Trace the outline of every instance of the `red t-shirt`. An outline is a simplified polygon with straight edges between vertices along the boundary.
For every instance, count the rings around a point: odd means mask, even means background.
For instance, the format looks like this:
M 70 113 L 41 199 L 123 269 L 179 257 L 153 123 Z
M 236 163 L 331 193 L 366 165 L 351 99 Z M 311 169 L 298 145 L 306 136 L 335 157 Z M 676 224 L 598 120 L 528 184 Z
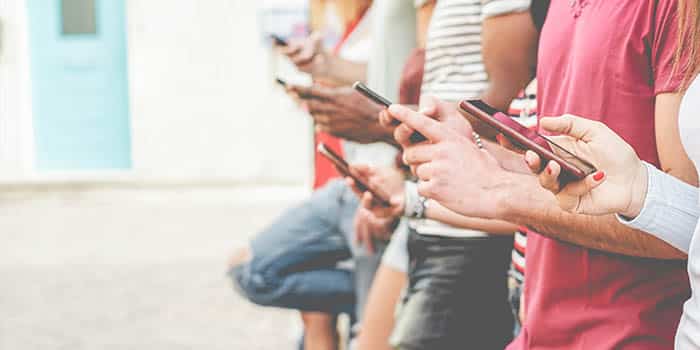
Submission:
M 538 66 L 539 116 L 557 116 L 568 113 L 602 121 L 632 145 L 642 159 L 658 166 L 659 162 L 655 141 L 654 122 L 655 94 L 676 90 L 678 79 L 670 79 L 676 39 L 676 0 L 553 0 L 541 35 Z M 592 250 L 550 239 L 530 231 L 528 237 L 525 291 L 526 323 L 521 335 L 507 348 L 511 350 L 528 349 L 601 350 L 612 349 L 671 349 L 684 302 L 689 296 L 689 284 L 684 262 L 672 262 L 628 257 Z

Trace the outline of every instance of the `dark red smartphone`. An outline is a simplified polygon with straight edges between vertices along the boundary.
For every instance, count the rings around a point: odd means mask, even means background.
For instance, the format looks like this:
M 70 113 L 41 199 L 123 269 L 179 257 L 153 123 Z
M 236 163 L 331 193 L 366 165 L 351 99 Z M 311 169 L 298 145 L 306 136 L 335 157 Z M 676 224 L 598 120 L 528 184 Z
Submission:
M 378 104 L 383 106 L 387 109 L 392 103 L 392 102 L 371 89 L 361 82 L 358 81 L 353 84 L 353 88 L 364 96 Z M 422 142 L 428 140 L 424 136 L 416 131 L 410 137 L 410 141 L 413 143 L 417 143 Z M 400 124 L 400 122 L 394 119 L 394 125 Z
M 503 113 L 499 111 L 480 100 L 465 100 L 460 103 L 460 112 L 469 114 L 474 117 L 484 124 L 502 134 L 511 141 L 514 145 L 523 149 L 530 150 L 538 154 L 545 164 L 551 160 L 555 161 L 560 165 L 562 170 L 559 179 L 560 183 L 565 184 L 569 182 L 580 180 L 595 172 L 596 168 L 589 162 L 577 156 L 554 142 L 549 138 L 540 134 L 533 130 L 527 128 Z
M 280 36 L 275 34 L 270 34 L 270 36 L 274 42 L 276 46 L 286 46 L 289 44 L 287 40 L 286 40 Z
M 336 166 L 343 176 L 349 177 L 353 179 L 358 189 L 363 192 L 370 192 L 377 203 L 385 207 L 389 207 L 391 206 L 390 202 L 385 194 L 378 193 L 378 191 L 371 188 L 361 179 L 351 172 L 349 164 L 339 155 L 323 143 L 319 143 L 317 147 L 318 152 L 332 162 Z

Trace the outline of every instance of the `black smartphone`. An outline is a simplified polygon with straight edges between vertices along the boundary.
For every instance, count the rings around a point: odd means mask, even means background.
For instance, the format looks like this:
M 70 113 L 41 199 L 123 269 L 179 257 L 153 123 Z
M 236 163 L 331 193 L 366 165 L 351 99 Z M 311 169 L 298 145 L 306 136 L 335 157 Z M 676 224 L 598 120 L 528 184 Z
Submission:
M 340 173 L 344 176 L 352 178 L 359 190 L 363 192 L 370 192 L 372 195 L 375 202 L 385 207 L 390 207 L 391 205 L 387 195 L 381 193 L 377 190 L 371 189 L 367 183 L 362 179 L 353 174 L 348 163 L 339 155 L 323 143 L 318 143 L 317 149 L 320 154 L 330 160 L 336 167 Z
M 270 34 L 270 36 L 274 42 L 276 46 L 286 46 L 289 44 L 287 40 L 286 40 L 280 36 L 275 34 Z
M 361 82 L 358 81 L 353 84 L 353 88 L 361 94 L 374 102 L 387 108 L 392 104 L 392 102 L 371 89 Z M 416 131 L 410 137 L 410 141 L 413 143 L 417 143 L 422 142 L 428 140 L 424 136 Z M 401 123 L 397 120 L 393 120 L 392 125 L 397 125 Z

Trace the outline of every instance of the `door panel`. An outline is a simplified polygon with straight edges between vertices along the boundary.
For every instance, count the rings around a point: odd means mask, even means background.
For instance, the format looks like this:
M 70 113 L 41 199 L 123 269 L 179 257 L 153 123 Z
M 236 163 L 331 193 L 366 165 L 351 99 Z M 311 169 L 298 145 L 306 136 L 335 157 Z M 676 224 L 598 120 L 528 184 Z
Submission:
M 124 0 L 27 0 L 31 65 L 33 119 L 35 142 L 35 163 L 38 170 L 76 170 L 129 169 L 131 165 L 131 145 L 129 119 Z

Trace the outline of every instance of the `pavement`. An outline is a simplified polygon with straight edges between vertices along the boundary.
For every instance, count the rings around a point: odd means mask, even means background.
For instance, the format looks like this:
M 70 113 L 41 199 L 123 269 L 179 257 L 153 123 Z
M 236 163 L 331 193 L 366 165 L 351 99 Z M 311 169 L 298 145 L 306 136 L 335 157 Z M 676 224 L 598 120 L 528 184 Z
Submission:
M 248 238 L 288 206 L 306 196 L 304 188 L 213 188 L 200 189 L 101 189 L 19 190 L 0 194 L 0 350 L 87 349 L 293 349 L 300 330 L 296 313 L 288 311 L 255 307 L 235 295 L 225 274 L 226 260 L 235 247 L 244 245 Z

